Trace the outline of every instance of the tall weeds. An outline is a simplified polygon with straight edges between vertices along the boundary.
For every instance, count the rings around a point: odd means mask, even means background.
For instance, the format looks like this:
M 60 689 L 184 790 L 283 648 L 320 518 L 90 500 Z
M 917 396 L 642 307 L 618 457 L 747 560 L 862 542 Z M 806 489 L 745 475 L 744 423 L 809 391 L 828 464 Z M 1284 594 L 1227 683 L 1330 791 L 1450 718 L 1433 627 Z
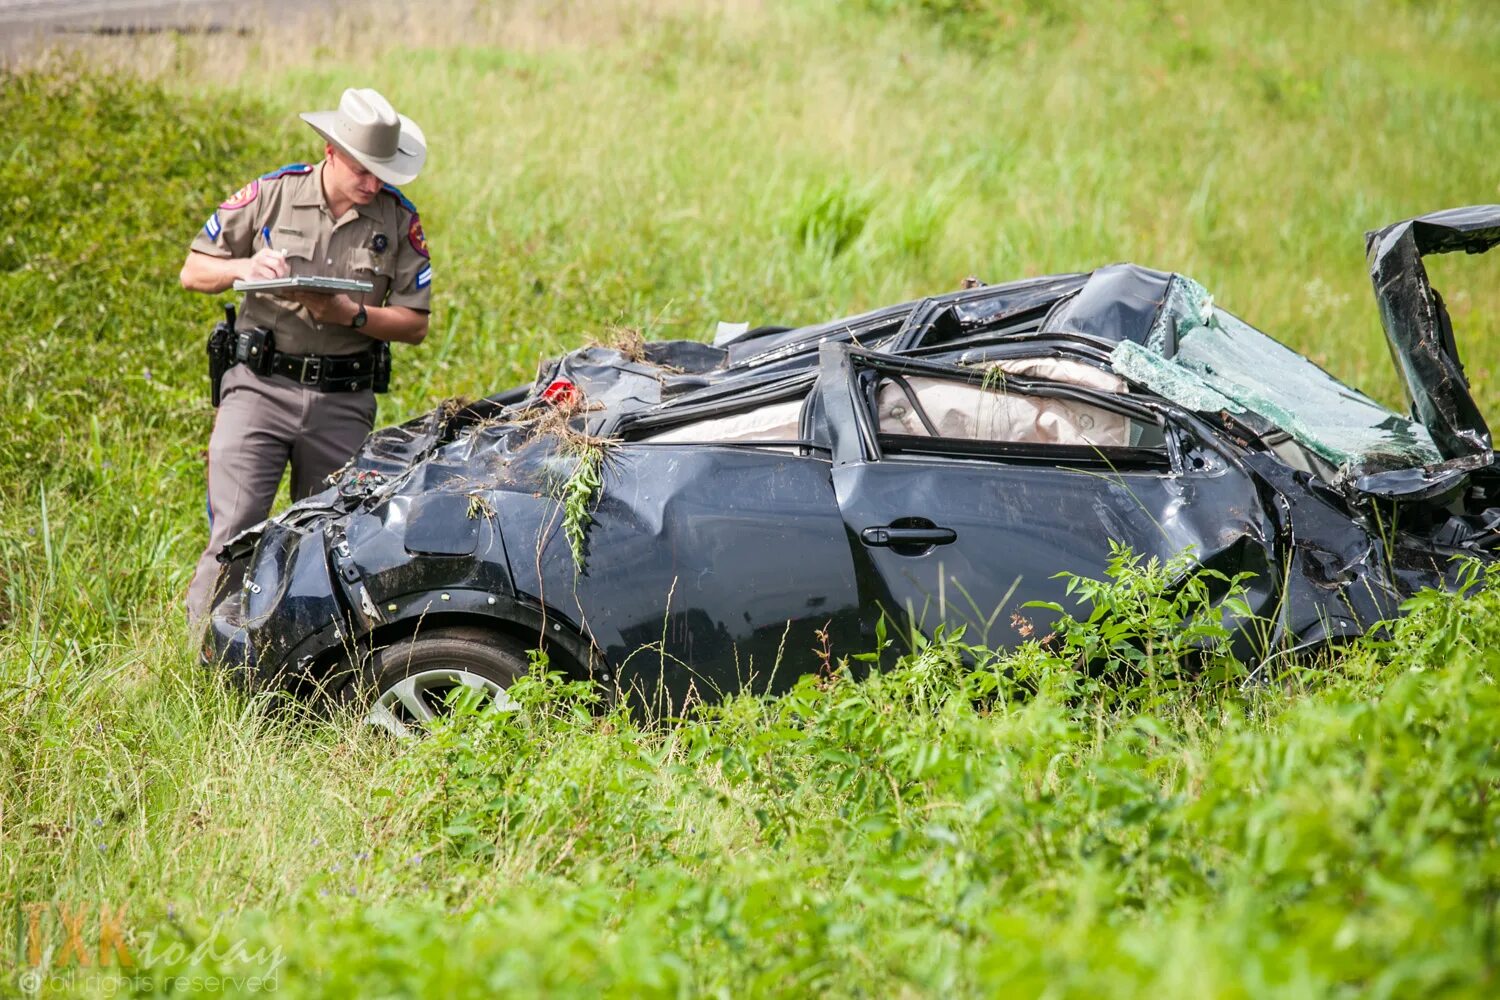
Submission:
M 185 246 L 216 204 L 254 175 L 321 150 L 295 112 L 332 105 L 345 85 L 376 85 L 426 128 L 433 157 L 414 186 L 436 262 L 434 332 L 418 350 L 400 350 L 381 424 L 530 380 L 538 360 L 624 325 L 658 336 L 706 336 L 718 319 L 805 323 L 954 287 L 966 274 L 996 280 L 1128 260 L 1197 274 L 1224 303 L 1390 403 L 1401 397 L 1369 300 L 1360 233 L 1401 215 L 1494 199 L 1493 153 L 1482 139 L 1500 131 L 1493 4 L 1169 4 L 618 2 L 505 2 L 375 7 L 315 31 L 274 24 L 251 36 L 92 42 L 85 59 L 0 76 L 0 417 L 0 923 L 24 937 L 27 904 L 127 905 L 133 934 L 281 948 L 280 989 L 322 995 L 850 993 L 1489 995 L 1495 982 L 1496 582 L 1476 569 L 1467 597 L 1423 595 L 1389 637 L 1251 685 L 1217 629 L 1232 584 L 1117 559 L 1052 641 L 1002 659 L 953 637 L 918 646 L 892 673 L 854 681 L 868 650 L 790 651 L 780 669 L 811 674 L 780 700 L 737 697 L 673 726 L 648 726 L 539 668 L 508 717 L 467 712 L 425 744 L 397 747 L 206 675 L 186 648 L 177 605 L 205 529 L 201 453 L 210 427 L 201 341 L 218 308 L 175 286 Z M 1493 409 L 1500 306 L 1489 258 L 1435 265 L 1481 406 Z M 247 971 L 211 956 L 144 970 L 161 993 L 169 971 Z M 67 938 L 49 909 L 47 966 Z
M 1235 669 L 1144 702 L 1131 686 L 1095 685 L 1074 652 L 1132 646 L 1158 651 L 1130 667 L 1176 679 L 1188 666 L 1176 621 L 1136 616 L 1143 600 L 1203 622 L 1225 609 L 1189 580 L 1123 560 L 1059 631 L 1073 638 L 1055 652 L 1035 643 L 1005 659 L 951 637 L 903 658 L 894 670 L 856 682 L 847 671 L 807 677 L 781 699 L 734 698 L 669 728 L 641 723 L 624 707 L 600 710 L 595 690 L 536 665 L 504 711 L 465 699 L 431 737 L 377 768 L 373 830 L 400 830 L 401 855 L 376 857 L 368 885 L 425 880 L 414 906 L 307 905 L 323 921 L 316 945 L 297 945 L 289 916 L 255 933 L 290 944 L 288 973 L 387 988 L 432 988 L 466 960 L 482 961 L 508 989 L 703 994 L 755 985 L 778 992 L 1159 992 L 1384 988 L 1426 994 L 1478 988 L 1492 972 L 1487 946 L 1495 887 L 1492 734 L 1500 718 L 1491 632 L 1500 590 L 1492 572 L 1476 571 L 1469 596 L 1423 594 L 1387 643 L 1358 647 L 1342 663 L 1362 692 L 1325 672 L 1305 672 L 1283 686 L 1244 688 Z M 398 943 L 432 937 L 454 958 L 433 969 Z M 486 941 L 532 941 L 540 960 L 513 964 Z M 385 940 L 397 950 L 373 969 L 362 964 Z

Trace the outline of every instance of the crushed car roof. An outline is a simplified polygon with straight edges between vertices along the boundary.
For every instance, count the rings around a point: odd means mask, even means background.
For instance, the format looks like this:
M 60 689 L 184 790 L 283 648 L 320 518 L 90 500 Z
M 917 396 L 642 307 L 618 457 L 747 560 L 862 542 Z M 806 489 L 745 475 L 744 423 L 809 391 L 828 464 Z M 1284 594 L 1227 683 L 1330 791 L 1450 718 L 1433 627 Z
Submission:
M 1367 236 L 1370 270 L 1390 346 L 1411 403 L 1411 414 L 1399 414 L 1336 379 L 1307 359 L 1217 305 L 1203 285 L 1184 275 L 1123 263 L 1094 270 L 974 287 L 800 328 L 761 327 L 716 346 L 693 341 L 644 342 L 626 351 L 594 344 L 545 364 L 535 383 L 470 405 L 467 419 L 490 417 L 516 405 L 533 405 L 553 382 L 572 384 L 589 400 L 586 431 L 606 436 L 631 426 L 667 423 L 732 399 L 750 400 L 815 369 L 820 344 L 845 343 L 878 352 L 972 364 L 1005 355 L 1037 341 L 1118 374 L 1137 387 L 1255 435 L 1286 433 L 1328 465 L 1337 485 L 1392 498 L 1431 495 L 1492 460 L 1489 431 L 1468 390 L 1443 302 L 1427 281 L 1422 255 L 1460 250 L 1482 252 L 1500 240 L 1500 206 L 1476 206 L 1425 215 L 1386 227 Z M 421 419 L 374 442 L 368 458 L 403 464 L 413 457 L 411 435 L 426 436 Z

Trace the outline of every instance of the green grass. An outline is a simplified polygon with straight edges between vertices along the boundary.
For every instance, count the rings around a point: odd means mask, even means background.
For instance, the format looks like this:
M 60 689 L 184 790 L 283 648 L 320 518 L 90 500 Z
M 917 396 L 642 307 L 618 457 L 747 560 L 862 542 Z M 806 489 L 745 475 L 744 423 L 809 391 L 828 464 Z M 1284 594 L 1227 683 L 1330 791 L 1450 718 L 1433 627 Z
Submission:
M 436 309 L 427 343 L 401 351 L 381 423 L 530 379 L 538 359 L 628 326 L 653 337 L 707 337 L 716 319 L 797 324 L 954 287 L 969 273 L 992 281 L 1127 260 L 1193 274 L 1226 306 L 1387 402 L 1400 404 L 1363 267 L 1362 231 L 1423 210 L 1498 200 L 1491 139 L 1500 132 L 1500 14 L 1488 3 L 1267 3 L 901 2 L 550 5 L 516 1 L 428 18 L 395 36 L 347 24 L 338 46 L 284 37 L 134 42 L 120 76 L 74 66 L 0 78 L 0 317 L 0 839 L 0 925 L 10 929 L 0 965 L 24 957 L 27 904 L 128 905 L 134 945 L 204 942 L 280 950 L 279 989 L 293 994 L 746 994 L 1491 995 L 1496 979 L 1496 588 L 1429 602 L 1394 636 L 1245 695 L 1232 679 L 1182 685 L 1164 652 L 1136 685 L 1088 686 L 1067 661 L 1034 652 L 962 668 L 943 644 L 866 683 L 809 681 L 779 701 L 743 700 L 665 728 L 581 708 L 581 693 L 553 680 L 528 684 L 518 716 L 471 719 L 421 747 L 392 747 L 224 689 L 194 666 L 177 609 L 204 532 L 202 458 L 210 424 L 202 349 L 215 304 L 175 287 L 184 247 L 215 204 L 256 174 L 318 151 L 295 111 L 330 105 L 346 84 L 376 85 L 426 128 L 430 168 L 411 188 L 434 248 Z M 1482 409 L 1495 414 L 1500 304 L 1492 259 L 1435 263 Z M 1176 614 L 1148 603 L 1115 619 L 1171 647 Z M 152 968 L 254 974 L 269 964 L 182 954 Z M 814 652 L 790 649 L 786 668 L 817 670 Z M 52 910 L 41 925 L 52 945 L 66 939 Z

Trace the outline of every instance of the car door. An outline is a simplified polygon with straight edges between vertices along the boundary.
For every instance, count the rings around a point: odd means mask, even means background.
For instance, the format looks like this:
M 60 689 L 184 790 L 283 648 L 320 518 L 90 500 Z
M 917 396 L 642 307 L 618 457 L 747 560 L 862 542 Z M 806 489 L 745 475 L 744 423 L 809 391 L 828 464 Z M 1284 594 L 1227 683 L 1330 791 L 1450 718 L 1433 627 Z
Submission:
M 601 470 L 603 480 L 587 531 L 585 569 L 577 571 L 555 514 L 533 530 L 514 523 L 513 537 L 541 537 L 545 543 L 533 552 L 518 544 L 510 559 L 520 589 L 534 588 L 537 569 L 546 575 L 544 599 L 549 608 L 583 625 L 615 669 L 620 686 L 642 703 L 673 712 L 692 699 L 711 701 L 736 691 L 780 692 L 821 663 L 812 651 L 825 648 L 840 656 L 860 649 L 859 598 L 850 554 L 830 479 L 828 450 L 801 439 L 799 410 L 812 385 L 808 378 L 795 398 L 730 404 L 691 423 L 645 435 L 633 431 L 609 451 Z M 770 431 L 753 431 L 758 413 L 789 412 L 789 419 Z
M 1048 635 L 1058 615 L 1025 604 L 1045 600 L 1071 607 L 1063 572 L 1101 578 L 1115 541 L 1145 556 L 1169 557 L 1191 546 L 1202 560 L 1259 572 L 1251 604 L 1265 605 L 1272 599 L 1274 534 L 1248 474 L 1208 447 L 1183 441 L 1159 413 L 1140 403 L 1074 382 L 1008 377 L 952 366 L 883 357 L 854 349 L 829 347 L 823 352 L 820 394 L 833 437 L 833 486 L 852 550 L 863 605 L 924 636 L 961 627 L 968 642 L 1003 648 Z

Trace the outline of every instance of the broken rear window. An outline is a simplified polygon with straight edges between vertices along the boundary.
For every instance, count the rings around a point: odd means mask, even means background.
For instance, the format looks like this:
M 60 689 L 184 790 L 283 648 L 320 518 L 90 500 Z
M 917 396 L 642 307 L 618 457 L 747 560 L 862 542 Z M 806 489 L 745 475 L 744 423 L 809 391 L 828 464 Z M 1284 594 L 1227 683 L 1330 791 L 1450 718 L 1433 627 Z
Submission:
M 1216 306 L 1207 291 L 1194 280 L 1174 274 L 1166 300 L 1145 347 L 1125 340 L 1114 349 L 1111 360 L 1116 372 L 1191 410 L 1245 415 L 1247 411 L 1290 435 L 1298 444 L 1345 475 L 1437 464 L 1442 459 L 1427 429 L 1338 381 L 1309 360 Z

